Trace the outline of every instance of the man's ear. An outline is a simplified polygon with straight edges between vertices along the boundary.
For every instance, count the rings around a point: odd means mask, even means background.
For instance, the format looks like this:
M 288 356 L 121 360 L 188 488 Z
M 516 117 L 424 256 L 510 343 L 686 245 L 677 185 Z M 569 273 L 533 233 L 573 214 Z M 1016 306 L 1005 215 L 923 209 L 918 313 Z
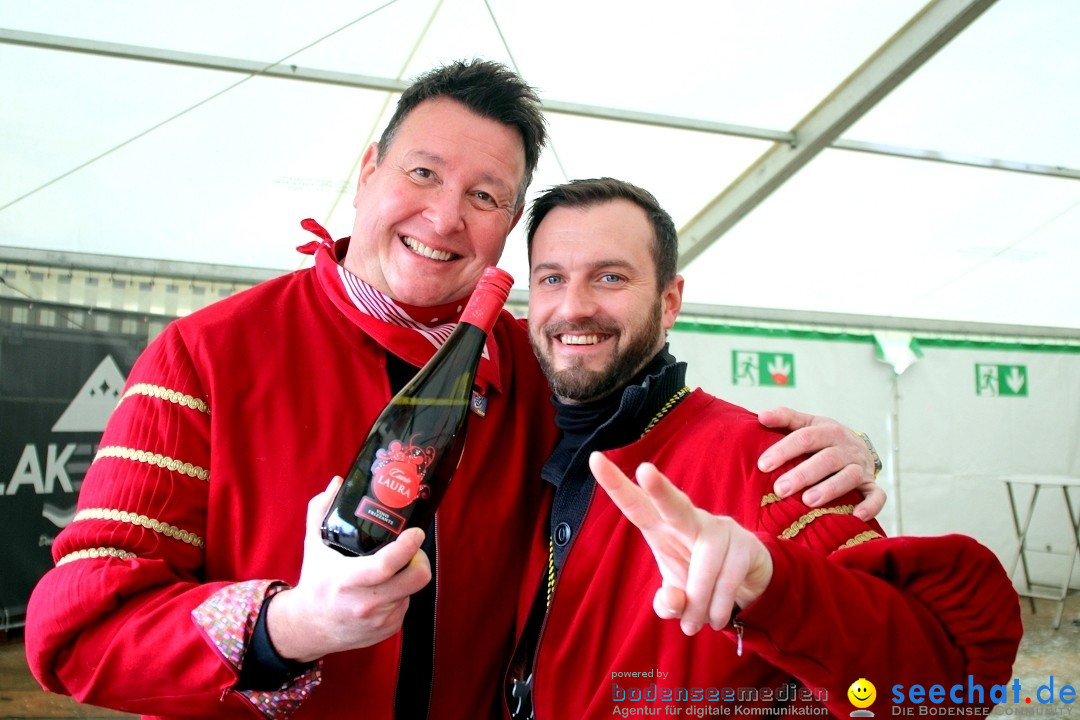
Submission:
M 673 326 L 681 310 L 682 298 L 684 283 L 684 278 L 680 275 L 676 275 L 661 292 L 662 320 L 662 325 L 665 330 L 670 330 Z
M 378 142 L 372 142 L 362 155 L 360 171 L 358 178 L 357 189 L 357 193 L 365 185 L 367 180 L 377 167 L 378 163 Z

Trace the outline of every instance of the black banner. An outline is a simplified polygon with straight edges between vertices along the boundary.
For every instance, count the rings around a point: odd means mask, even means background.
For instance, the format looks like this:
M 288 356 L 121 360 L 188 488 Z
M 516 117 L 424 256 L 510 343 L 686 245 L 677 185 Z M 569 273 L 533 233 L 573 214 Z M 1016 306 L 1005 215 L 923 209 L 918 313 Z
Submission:
M 43 573 L 52 566 L 51 547 L 54 537 L 74 516 L 78 489 L 97 448 L 107 418 L 117 403 L 126 377 L 134 361 L 148 341 L 146 335 L 91 331 L 68 327 L 45 327 L 0 320 L 0 548 L 0 602 L 2 626 L 21 624 L 31 590 Z

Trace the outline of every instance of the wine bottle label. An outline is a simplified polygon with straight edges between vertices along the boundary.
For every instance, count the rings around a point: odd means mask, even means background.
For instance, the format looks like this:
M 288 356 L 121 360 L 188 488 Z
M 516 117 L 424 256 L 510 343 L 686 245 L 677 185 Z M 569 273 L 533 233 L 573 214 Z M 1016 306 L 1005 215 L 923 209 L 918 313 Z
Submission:
M 369 520 L 385 528 L 396 535 L 400 534 L 404 527 L 406 518 L 379 504 L 368 497 L 364 497 L 355 513 L 358 518 Z
M 430 487 L 423 482 L 427 471 L 436 456 L 436 449 L 432 447 L 423 447 L 398 440 L 393 440 L 388 447 L 377 450 L 372 465 L 372 491 L 376 499 L 389 508 L 404 508 L 416 501 L 429 495 Z

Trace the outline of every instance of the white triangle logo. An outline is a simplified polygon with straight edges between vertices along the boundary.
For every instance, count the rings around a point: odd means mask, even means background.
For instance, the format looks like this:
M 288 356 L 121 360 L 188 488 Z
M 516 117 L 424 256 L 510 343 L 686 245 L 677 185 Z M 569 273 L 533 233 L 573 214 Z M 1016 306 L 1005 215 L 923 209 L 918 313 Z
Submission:
M 110 415 L 118 403 L 125 379 L 118 366 L 111 356 L 106 356 L 93 372 L 53 427 L 52 432 L 102 432 Z

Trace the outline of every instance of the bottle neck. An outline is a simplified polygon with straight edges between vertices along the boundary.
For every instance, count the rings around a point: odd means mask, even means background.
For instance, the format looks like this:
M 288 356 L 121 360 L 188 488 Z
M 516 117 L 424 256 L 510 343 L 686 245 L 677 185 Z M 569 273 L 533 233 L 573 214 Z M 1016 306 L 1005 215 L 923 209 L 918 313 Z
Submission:
M 499 314 L 508 297 L 513 281 L 512 277 L 506 272 L 494 267 L 490 267 L 485 270 L 474 291 L 461 317 L 461 322 L 476 326 L 482 330 L 485 334 L 490 333 Z

